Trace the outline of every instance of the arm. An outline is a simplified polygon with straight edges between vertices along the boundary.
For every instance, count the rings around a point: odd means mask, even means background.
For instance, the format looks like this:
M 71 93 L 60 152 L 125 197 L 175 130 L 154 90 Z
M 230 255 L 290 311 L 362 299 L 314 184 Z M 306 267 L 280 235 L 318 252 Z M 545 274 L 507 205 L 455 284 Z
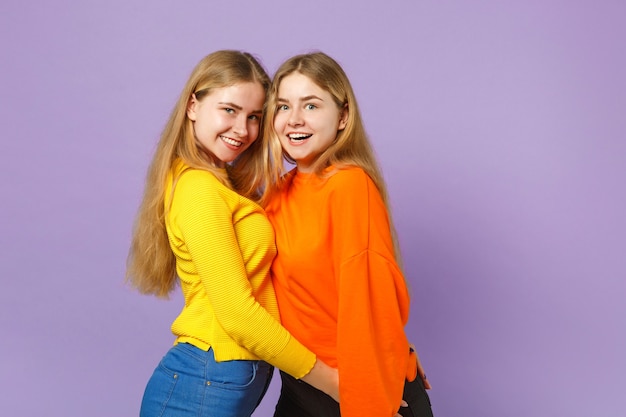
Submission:
M 216 320 L 233 341 L 249 350 L 262 359 L 299 378 L 310 371 L 313 375 L 320 371 L 312 370 L 316 361 L 315 355 L 303 346 L 284 329 L 277 320 L 262 307 L 254 297 L 234 228 L 232 216 L 232 207 L 238 203 L 238 195 L 225 192 L 210 174 L 202 171 L 190 170 L 183 174 L 178 180 L 172 205 L 173 221 L 179 229 L 178 233 L 182 238 L 182 242 L 191 259 L 192 272 L 198 275 L 211 307 Z M 271 263 L 271 253 L 269 259 L 263 260 Z M 271 226 L 267 223 L 269 229 L 271 237 Z
M 341 270 L 340 306 L 338 320 L 338 362 L 342 403 L 342 416 L 392 416 L 401 403 L 408 361 L 408 343 L 404 332 L 403 307 L 408 307 L 408 301 L 398 300 L 392 277 L 392 273 L 376 255 L 369 252 L 349 261 Z M 358 280 L 357 275 L 369 275 L 369 283 L 364 279 Z M 367 404 L 350 399 L 368 398 Z
M 413 355 L 415 356 L 416 368 L 415 373 L 414 371 L 414 376 L 418 376 L 421 378 L 425 388 L 428 390 L 432 388 L 431 384 L 427 379 L 426 374 L 416 350 L 414 344 L 410 344 L 411 352 L 411 356 L 410 361 L 414 360 L 413 359 Z
M 332 200 L 333 222 L 336 226 L 336 249 L 339 265 L 338 287 L 339 299 L 338 322 L 338 357 L 342 416 L 348 417 L 359 416 L 393 416 L 401 403 L 408 360 L 409 345 L 404 332 L 404 326 L 408 318 L 409 298 L 403 276 L 395 262 L 386 209 L 375 186 L 361 170 L 361 175 L 351 174 L 351 181 L 340 186 Z
M 305 382 L 330 396 L 336 401 L 339 402 L 339 377 L 338 370 L 329 366 L 322 361 L 318 359 L 314 366 L 308 374 L 300 379 Z

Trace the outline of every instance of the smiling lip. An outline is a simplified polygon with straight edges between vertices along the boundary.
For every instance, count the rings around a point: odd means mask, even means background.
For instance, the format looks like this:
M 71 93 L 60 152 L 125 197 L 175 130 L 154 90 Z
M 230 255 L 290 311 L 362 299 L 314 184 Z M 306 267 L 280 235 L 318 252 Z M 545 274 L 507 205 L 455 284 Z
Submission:
M 239 148 L 244 144 L 242 143 L 244 142 L 238 141 L 229 137 L 223 136 L 220 135 L 219 138 L 228 146 L 235 149 Z
M 287 134 L 288 140 L 289 138 L 290 143 L 295 144 L 301 144 L 303 143 L 313 135 L 308 133 L 295 132 Z

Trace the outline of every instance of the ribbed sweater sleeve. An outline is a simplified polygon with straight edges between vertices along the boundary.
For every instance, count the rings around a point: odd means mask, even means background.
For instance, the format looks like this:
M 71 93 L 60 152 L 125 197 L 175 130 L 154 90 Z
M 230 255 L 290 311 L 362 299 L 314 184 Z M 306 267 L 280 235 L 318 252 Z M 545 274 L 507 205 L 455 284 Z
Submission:
M 254 297 L 253 292 L 239 244 L 239 239 L 255 239 L 255 230 L 238 230 L 234 222 L 234 212 L 244 210 L 240 215 L 245 217 L 245 207 L 241 207 L 243 198 L 218 182 L 211 172 L 189 169 L 177 177 L 169 215 L 169 226 L 172 236 L 178 236 L 178 239 L 170 237 L 171 245 L 177 248 L 179 274 L 182 281 L 199 278 L 201 286 L 186 296 L 186 307 L 193 311 L 192 304 L 201 305 L 206 304 L 207 308 L 195 308 L 198 314 L 211 314 L 220 328 L 213 331 L 214 343 L 227 351 L 229 342 L 243 347 L 258 357 L 298 378 L 309 372 L 315 361 L 315 355 L 298 342 Z M 206 329 L 194 329 L 194 319 L 182 319 L 179 325 L 188 329 L 187 333 L 206 332 Z M 199 319 L 197 323 L 206 323 L 206 319 Z M 255 265 L 249 265 L 248 269 L 256 269 Z M 272 285 L 268 278 L 265 285 Z

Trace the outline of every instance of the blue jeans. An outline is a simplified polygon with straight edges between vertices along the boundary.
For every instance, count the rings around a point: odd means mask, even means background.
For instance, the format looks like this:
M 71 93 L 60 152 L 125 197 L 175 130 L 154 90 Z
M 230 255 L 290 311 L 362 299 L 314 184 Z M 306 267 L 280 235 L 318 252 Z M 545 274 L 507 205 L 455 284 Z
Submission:
M 159 363 L 145 389 L 139 417 L 184 417 L 188 416 L 199 417 L 237 417 L 250 416 L 258 405 L 266 391 L 272 376 L 273 367 L 265 362 L 261 361 L 239 360 L 216 362 L 211 348 L 206 352 L 190 344 L 183 343 L 173 346 Z

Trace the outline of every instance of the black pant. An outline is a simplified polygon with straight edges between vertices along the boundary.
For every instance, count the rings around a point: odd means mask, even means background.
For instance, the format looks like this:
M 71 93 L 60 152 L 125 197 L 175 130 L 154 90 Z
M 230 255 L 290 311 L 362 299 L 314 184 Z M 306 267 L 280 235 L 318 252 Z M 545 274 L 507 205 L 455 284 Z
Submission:
M 433 414 L 429 397 L 426 391 L 421 378 L 418 375 L 413 382 L 405 381 L 403 398 L 409 405 L 409 407 L 401 407 L 399 413 L 404 417 L 433 417 Z
M 280 397 L 273 417 L 340 417 L 339 404 L 329 396 L 305 383 L 281 372 L 282 387 Z M 403 397 L 410 407 L 401 407 L 399 413 L 405 417 L 433 417 L 430 401 L 423 384 L 421 378 L 417 377 L 414 381 L 405 383 Z

